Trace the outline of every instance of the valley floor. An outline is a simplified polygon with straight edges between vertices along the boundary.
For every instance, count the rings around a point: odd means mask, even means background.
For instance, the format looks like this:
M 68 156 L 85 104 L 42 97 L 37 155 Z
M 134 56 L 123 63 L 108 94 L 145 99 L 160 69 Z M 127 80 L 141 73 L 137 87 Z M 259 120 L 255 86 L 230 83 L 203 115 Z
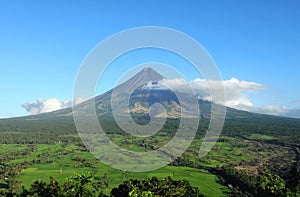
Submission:
M 141 173 L 123 172 L 115 169 L 103 164 L 90 153 L 86 151 L 83 147 L 73 144 L 66 145 L 64 144 L 55 144 L 21 145 L 10 144 L 6 145 L 1 145 L 0 152 L 1 155 L 15 155 L 4 163 L 14 166 L 19 166 L 12 169 L 19 171 L 16 176 L 16 181 L 28 188 L 36 180 L 40 180 L 48 182 L 50 175 L 59 181 L 64 181 L 65 178 L 77 174 L 83 174 L 88 172 L 92 172 L 101 177 L 107 176 L 109 180 L 109 190 L 117 186 L 125 180 L 132 179 L 140 179 L 149 178 L 155 176 L 159 178 L 163 178 L 169 176 L 176 180 L 186 179 L 190 182 L 192 186 L 198 187 L 203 194 L 207 196 L 226 196 L 226 193 L 230 192 L 228 188 L 218 182 L 218 178 L 214 175 L 204 170 L 191 168 L 192 167 L 168 166 L 154 171 Z M 2 176 L 2 182 L 5 183 L 4 181 L 5 177 Z

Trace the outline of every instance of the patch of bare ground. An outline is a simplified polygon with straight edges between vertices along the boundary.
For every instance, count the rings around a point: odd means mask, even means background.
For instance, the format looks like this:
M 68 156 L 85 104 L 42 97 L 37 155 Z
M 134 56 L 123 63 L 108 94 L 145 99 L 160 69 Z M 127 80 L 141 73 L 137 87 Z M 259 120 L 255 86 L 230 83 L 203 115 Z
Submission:
M 256 153 L 256 157 L 248 161 L 242 161 L 234 168 L 242 171 L 253 174 L 257 174 L 262 171 L 265 167 L 269 168 L 272 172 L 277 174 L 284 179 L 288 177 L 289 173 L 297 161 L 297 152 L 292 148 L 294 147 L 284 146 L 267 142 L 262 140 L 252 140 L 247 139 L 247 140 L 243 141 L 249 145 L 249 151 L 252 151 Z

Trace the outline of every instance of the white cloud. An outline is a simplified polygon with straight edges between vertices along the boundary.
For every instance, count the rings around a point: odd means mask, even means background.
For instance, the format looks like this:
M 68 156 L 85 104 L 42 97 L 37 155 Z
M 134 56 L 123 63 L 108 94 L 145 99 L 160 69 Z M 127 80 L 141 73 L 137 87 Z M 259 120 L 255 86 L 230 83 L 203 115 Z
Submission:
M 254 82 L 250 82 L 233 78 L 229 80 L 218 81 L 206 80 L 198 78 L 189 82 L 181 78 L 175 79 L 165 79 L 160 82 L 173 90 L 184 92 L 188 90 L 191 85 L 197 94 L 204 100 L 212 101 L 209 90 L 209 88 L 216 93 L 221 92 L 221 88 L 224 87 L 226 94 L 226 101 L 222 100 L 220 95 L 216 95 L 214 101 L 215 103 L 242 110 L 266 114 L 282 116 L 300 118 L 300 109 L 299 102 L 300 104 L 300 99 L 292 102 L 292 103 L 297 105 L 289 108 L 281 105 L 269 105 L 258 107 L 253 105 L 252 101 L 248 98 L 246 93 L 251 93 L 259 91 L 268 88 L 261 84 Z
M 285 116 L 297 118 L 300 118 L 300 107 L 298 106 L 299 107 L 289 108 L 285 114 Z
M 209 90 L 213 91 L 216 94 L 213 102 L 224 105 L 226 106 L 244 110 L 248 110 L 252 108 L 253 104 L 250 100 L 245 93 L 248 92 L 253 92 L 261 90 L 266 88 L 265 86 L 258 83 L 254 82 L 241 81 L 235 78 L 231 78 L 230 80 L 217 81 L 211 80 L 206 81 L 206 80 L 198 78 L 193 80 L 189 83 L 182 78 L 172 79 L 173 80 L 165 79 L 160 82 L 166 86 L 178 91 L 184 91 L 188 88 L 185 87 L 190 84 L 194 89 L 197 94 L 204 100 L 212 101 Z M 219 94 L 224 86 L 226 94 L 226 100 L 223 100 L 223 96 Z
M 267 106 L 255 107 L 251 110 L 251 111 L 259 113 L 274 115 L 281 116 L 292 117 L 296 118 L 300 118 L 300 107 L 294 107 L 288 108 L 284 106 L 276 105 L 265 105 Z
M 79 97 L 80 98 L 75 98 L 73 101 L 74 105 L 76 105 L 83 102 L 87 100 L 88 99 L 86 99 Z
M 38 99 L 34 102 L 32 103 L 28 103 L 28 102 L 21 105 L 22 107 L 26 109 L 26 111 L 33 115 L 42 113 L 49 112 L 65 108 L 73 106 L 72 105 L 72 101 L 67 101 L 69 100 L 63 101 L 61 101 L 56 98 L 51 98 L 47 99 Z M 80 98 L 78 98 L 74 100 L 74 104 L 78 104 L 84 101 L 86 99 Z
M 246 93 L 256 92 L 261 90 L 266 89 L 266 86 L 255 82 L 250 82 L 233 78 L 229 80 L 217 81 L 208 81 L 198 78 L 189 82 L 181 78 L 177 78 L 175 79 L 165 79 L 159 82 L 163 85 L 174 90 L 183 92 L 187 92 L 190 88 L 192 86 L 196 93 L 204 100 L 211 101 L 208 85 L 209 83 L 209 88 L 215 92 L 219 92 L 223 85 L 225 89 L 226 93 L 226 101 L 219 99 L 223 97 L 217 95 L 214 101 L 215 103 L 238 109 L 260 113 L 274 115 L 292 117 L 300 118 L 300 106 L 296 106 L 288 108 L 284 106 L 278 105 L 269 105 L 258 107 L 253 105 L 252 101 L 248 98 Z M 51 98 L 47 99 L 37 99 L 35 102 L 22 104 L 22 106 L 25 110 L 31 114 L 37 114 L 42 113 L 49 112 L 72 106 L 72 101 L 61 101 L 56 98 Z M 87 99 L 79 98 L 74 100 L 74 105 L 81 103 Z M 292 102 L 298 105 L 299 100 Z
M 274 115 L 281 115 L 285 114 L 288 110 L 286 107 L 277 105 L 265 105 L 267 106 L 257 107 L 252 110 L 255 112 L 267 114 Z

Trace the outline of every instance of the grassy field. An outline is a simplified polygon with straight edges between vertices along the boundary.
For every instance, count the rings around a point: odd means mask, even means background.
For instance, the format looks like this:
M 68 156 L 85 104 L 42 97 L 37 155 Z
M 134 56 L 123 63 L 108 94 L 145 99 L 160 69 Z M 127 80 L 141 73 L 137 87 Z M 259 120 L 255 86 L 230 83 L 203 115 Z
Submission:
M 154 177 L 163 178 L 169 176 L 177 180 L 187 179 L 191 185 L 199 188 L 201 192 L 207 196 L 226 196 L 230 191 L 227 187 L 221 184 L 217 177 L 204 169 L 227 165 L 241 166 L 242 165 L 257 165 L 254 161 L 258 159 L 263 162 L 285 153 L 278 149 L 273 145 L 264 144 L 260 142 L 225 136 L 221 136 L 212 150 L 204 158 L 199 158 L 198 153 L 201 144 L 201 140 L 194 140 L 187 151 L 178 159 L 186 164 L 179 166 L 166 166 L 160 169 L 148 172 L 135 173 L 131 172 L 124 172 L 113 168 L 102 163 L 83 147 L 75 144 L 66 144 L 60 143 L 56 144 L 18 145 L 11 144 L 7 145 L 0 145 L 0 154 L 9 154 L 18 151 L 21 155 L 12 158 L 6 163 L 15 164 L 23 162 L 30 163 L 17 175 L 17 180 L 22 182 L 27 189 L 36 180 L 42 180 L 48 182 L 50 176 L 61 182 L 67 177 L 77 174 L 83 174 L 89 172 L 93 173 L 100 178 L 105 176 L 108 177 L 109 183 L 108 191 L 128 179 L 141 179 Z M 145 151 L 147 148 L 140 144 L 140 140 L 126 139 L 126 143 L 122 142 L 121 137 L 114 134 L 113 139 L 125 148 L 136 151 Z M 271 137 L 257 134 L 253 134 L 251 138 L 267 140 Z M 159 139 L 153 137 L 152 141 L 147 141 L 148 147 Z M 162 144 L 167 140 L 162 137 Z M 31 152 L 23 153 L 27 150 L 31 150 Z
M 179 180 L 185 179 L 189 181 L 191 185 L 199 188 L 202 193 L 208 196 L 225 196 L 229 189 L 218 182 L 216 176 L 205 171 L 188 167 L 167 166 L 163 168 L 154 171 L 137 173 L 129 172 L 123 172 L 110 167 L 102 163 L 94 157 L 91 153 L 84 151 L 82 147 L 77 146 L 73 144 L 69 145 L 58 144 L 52 145 L 38 144 L 35 150 L 28 155 L 22 158 L 18 158 L 9 162 L 12 163 L 16 163 L 41 159 L 41 163 L 28 166 L 18 175 L 17 180 L 22 182 L 27 189 L 36 180 L 42 180 L 48 182 L 50 175 L 59 181 L 63 181 L 67 177 L 77 174 L 81 174 L 89 172 L 93 172 L 99 177 L 104 177 L 106 174 L 110 182 L 108 190 L 119 185 L 122 181 L 129 179 L 141 179 L 155 176 L 159 178 L 170 176 L 174 179 Z M 3 152 L 8 151 L 27 149 L 27 145 L 0 145 Z M 91 164 L 93 166 L 87 166 Z
M 257 139 L 266 140 L 270 140 L 275 139 L 273 136 L 260 134 L 251 134 L 249 138 L 252 139 Z

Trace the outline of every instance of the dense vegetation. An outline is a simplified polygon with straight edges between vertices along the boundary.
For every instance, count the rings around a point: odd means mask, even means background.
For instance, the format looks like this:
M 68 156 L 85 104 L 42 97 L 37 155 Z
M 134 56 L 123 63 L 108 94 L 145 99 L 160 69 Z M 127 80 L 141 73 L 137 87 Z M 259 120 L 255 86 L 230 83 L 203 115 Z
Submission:
M 55 197 L 78 197 L 83 196 L 87 197 L 92 196 L 99 196 L 103 197 L 107 196 L 118 197 L 134 197 L 143 196 L 147 197 L 156 196 L 203 196 L 197 188 L 191 186 L 188 181 L 184 180 L 177 181 L 172 179 L 171 177 L 167 177 L 163 179 L 159 179 L 156 177 L 149 178 L 142 180 L 134 180 L 132 179 L 125 181 L 117 187 L 112 189 L 108 195 L 107 189 L 109 185 L 107 176 L 101 178 L 91 174 L 91 173 L 81 175 L 77 174 L 73 176 L 66 178 L 64 182 L 62 183 L 59 182 L 52 177 L 50 178 L 49 184 L 43 181 L 35 181 L 29 189 L 22 188 L 19 192 L 14 192 L 10 190 L 0 190 L 0 195 L 11 196 L 18 196 L 23 197 L 32 196 Z
M 159 190 L 149 183 L 161 184 L 160 180 L 169 186 L 164 192 L 176 192 L 177 188 L 170 185 L 185 185 L 180 189 L 181 193 L 194 191 L 197 196 L 199 191 L 194 188 L 198 188 L 204 195 L 211 196 L 231 195 L 236 196 L 295 196 L 300 195 L 300 120 L 296 119 L 261 115 L 229 109 L 225 125 L 222 134 L 213 150 L 205 157 L 199 159 L 198 154 L 202 139 L 208 126 L 208 116 L 205 112 L 209 108 L 202 102 L 204 113 L 201 118 L 197 135 L 187 151 L 168 166 L 160 170 L 141 174 L 116 171 L 105 165 L 91 155 L 81 141 L 78 135 L 69 109 L 42 115 L 0 120 L 0 189 L 3 195 L 14 193 L 33 195 L 38 195 L 38 188 L 42 187 L 47 191 L 51 188 L 58 187 L 57 194 L 67 196 L 64 192 L 68 191 L 67 186 L 74 177 L 84 177 L 89 180 L 87 186 L 89 192 L 98 192 L 102 195 L 112 195 L 122 191 L 134 196 L 149 196 L 162 195 Z M 164 145 L 175 135 L 179 121 L 178 119 L 168 119 L 162 130 L 155 135 L 147 138 L 138 138 L 125 134 L 113 120 L 111 114 L 107 114 L 98 119 L 109 137 L 113 142 L 124 148 L 136 151 L 149 151 Z M 137 115 L 133 118 L 142 125 L 148 122 L 147 116 Z M 104 177 L 109 177 L 106 189 L 102 189 Z M 96 175 L 89 179 L 88 172 L 91 172 Z M 55 177 L 50 179 L 50 183 L 46 183 L 50 176 Z M 191 185 L 187 184 L 183 179 L 187 179 Z M 75 171 L 82 175 L 74 175 Z M 68 182 L 65 177 L 71 177 Z M 157 176 L 160 178 L 146 178 Z M 146 181 L 148 186 L 144 188 Z M 94 188 L 95 183 L 98 187 Z M 164 178 L 168 176 L 173 178 Z
M 55 178 L 60 185 L 64 184 L 66 177 L 72 177 L 76 174 L 81 174 L 82 175 L 90 173 L 94 174 L 100 180 L 104 181 L 108 185 L 105 188 L 105 194 L 109 194 L 112 189 L 119 186 L 123 182 L 132 179 L 142 180 L 148 177 L 156 176 L 160 179 L 169 176 L 175 181 L 186 179 L 190 182 L 192 186 L 198 188 L 208 196 L 215 193 L 222 197 L 222 191 L 226 191 L 226 187 L 225 187 L 216 182 L 216 176 L 209 173 L 208 172 L 186 167 L 178 167 L 168 166 L 154 171 L 141 173 L 123 172 L 112 168 L 103 164 L 92 155 L 82 145 L 73 143 L 67 144 L 59 143 L 61 144 L 57 144 L 17 145 L 11 144 L 5 145 L 1 145 L 0 153 L 3 157 L 5 164 L 1 165 L 0 188 L 2 188 L 2 192 L 9 193 L 19 193 L 22 188 L 29 191 L 32 184 L 37 180 L 39 183 L 48 181 L 51 176 Z M 207 188 L 205 184 L 211 185 L 211 188 Z M 11 157 L 5 157 L 9 155 Z

